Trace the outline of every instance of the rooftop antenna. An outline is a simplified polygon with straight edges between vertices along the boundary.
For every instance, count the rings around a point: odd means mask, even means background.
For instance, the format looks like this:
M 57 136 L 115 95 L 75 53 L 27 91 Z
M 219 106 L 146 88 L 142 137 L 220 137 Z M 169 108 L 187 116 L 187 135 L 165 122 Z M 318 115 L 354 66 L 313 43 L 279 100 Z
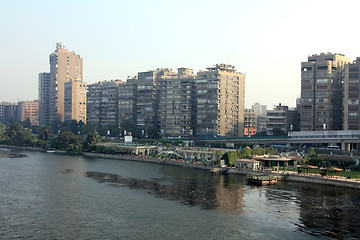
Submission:
M 56 49 L 62 49 L 62 45 L 61 42 L 57 42 L 59 43 L 56 43 Z

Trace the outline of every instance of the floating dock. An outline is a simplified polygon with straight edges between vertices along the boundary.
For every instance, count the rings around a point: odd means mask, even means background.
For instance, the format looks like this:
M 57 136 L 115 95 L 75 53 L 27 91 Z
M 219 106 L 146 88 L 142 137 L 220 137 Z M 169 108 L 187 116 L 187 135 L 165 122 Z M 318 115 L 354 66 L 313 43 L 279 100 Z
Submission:
M 280 180 L 281 182 L 282 178 L 278 176 L 262 175 L 251 175 L 253 176 L 249 176 L 245 179 L 247 179 L 247 183 L 250 185 L 262 186 L 267 185 L 272 185 L 277 184 Z

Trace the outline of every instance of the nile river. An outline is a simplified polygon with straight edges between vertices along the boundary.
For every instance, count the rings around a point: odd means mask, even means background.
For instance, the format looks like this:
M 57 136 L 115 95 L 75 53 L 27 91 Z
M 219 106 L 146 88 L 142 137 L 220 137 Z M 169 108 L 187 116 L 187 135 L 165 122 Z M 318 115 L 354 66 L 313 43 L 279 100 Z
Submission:
M 21 158 L 0 158 L 0 239 L 262 239 L 360 239 L 360 191 L 335 187 L 289 182 L 285 182 L 269 187 L 255 187 L 245 184 L 245 177 L 238 175 L 211 175 L 208 171 L 149 163 L 94 158 L 25 151 L 17 151 L 28 156 Z

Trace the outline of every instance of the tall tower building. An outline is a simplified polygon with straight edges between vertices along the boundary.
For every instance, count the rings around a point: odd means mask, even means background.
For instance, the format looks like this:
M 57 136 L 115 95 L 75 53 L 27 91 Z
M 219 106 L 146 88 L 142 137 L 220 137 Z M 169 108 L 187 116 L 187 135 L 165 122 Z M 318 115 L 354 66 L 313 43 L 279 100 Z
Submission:
M 244 135 L 244 116 L 245 76 L 244 74 L 236 71 L 235 67 L 227 64 L 216 64 L 215 66 L 207 68 L 207 71 L 200 71 L 196 80 L 197 117 L 196 131 L 198 136 L 221 137 L 227 136 L 240 137 Z
M 50 88 L 50 73 L 43 72 L 45 73 L 39 73 L 38 95 L 38 101 L 39 107 L 38 111 L 39 117 L 39 124 L 42 125 L 49 125 L 51 124 L 50 117 L 50 98 L 51 93 Z
M 300 127 L 302 131 L 331 130 L 341 130 L 343 126 L 343 92 L 344 70 L 344 65 L 350 62 L 350 58 L 340 54 L 322 53 L 319 55 L 316 54 L 308 57 L 308 62 L 301 62 L 301 102 L 300 119 L 301 125 Z
M 50 118 L 50 122 L 56 119 L 64 121 L 65 111 L 64 101 L 65 93 L 65 83 L 72 79 L 76 79 L 81 82 L 83 81 L 83 60 L 80 56 L 75 54 L 75 52 L 70 52 L 63 47 L 61 43 L 57 43 L 55 52 L 50 55 Z
M 344 92 L 344 130 L 360 130 L 360 72 L 360 57 L 356 57 L 358 58 L 352 63 L 345 65 L 345 71 Z

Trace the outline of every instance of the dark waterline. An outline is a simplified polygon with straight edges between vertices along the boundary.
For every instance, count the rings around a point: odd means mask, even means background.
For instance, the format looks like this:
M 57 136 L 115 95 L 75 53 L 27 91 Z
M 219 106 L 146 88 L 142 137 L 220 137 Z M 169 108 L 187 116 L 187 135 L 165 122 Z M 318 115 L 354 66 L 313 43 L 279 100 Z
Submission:
M 22 158 L 0 158 L 0 239 L 191 239 L 290 239 L 358 239 L 360 235 L 360 191 L 327 186 L 286 182 L 274 186 L 257 188 L 245 184 L 245 177 L 238 175 L 211 175 L 208 171 L 155 164 L 73 156 L 49 154 L 37 152 L 15 151 L 29 156 Z

